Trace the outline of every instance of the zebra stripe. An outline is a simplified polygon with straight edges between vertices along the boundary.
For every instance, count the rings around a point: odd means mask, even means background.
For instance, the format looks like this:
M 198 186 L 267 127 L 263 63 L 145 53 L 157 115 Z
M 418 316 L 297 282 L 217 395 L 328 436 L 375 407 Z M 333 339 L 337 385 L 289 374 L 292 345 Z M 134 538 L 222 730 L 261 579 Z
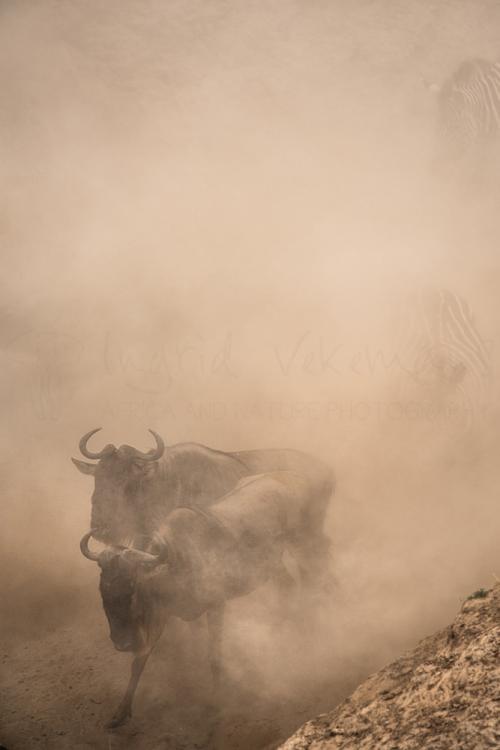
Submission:
M 465 61 L 443 86 L 439 95 L 439 130 L 446 146 L 457 153 L 463 153 L 497 139 L 500 133 L 500 63 L 493 63 L 480 59 Z
M 437 409 L 444 410 L 453 403 L 467 418 L 469 425 L 480 416 L 486 406 L 492 370 L 489 349 L 476 324 L 469 306 L 463 298 L 447 289 L 420 293 L 407 308 L 407 314 L 403 315 L 398 350 L 399 360 L 408 380 L 416 387 L 416 395 Z

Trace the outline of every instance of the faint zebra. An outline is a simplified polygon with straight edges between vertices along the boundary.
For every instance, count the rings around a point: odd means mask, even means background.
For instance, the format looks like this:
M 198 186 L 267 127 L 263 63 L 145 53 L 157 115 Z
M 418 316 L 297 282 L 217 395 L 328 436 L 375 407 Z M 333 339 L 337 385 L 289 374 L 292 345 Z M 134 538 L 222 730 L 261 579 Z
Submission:
M 430 87 L 438 92 L 438 133 L 441 156 L 448 160 L 467 158 L 477 159 L 485 157 L 500 140 L 500 62 L 492 62 L 479 58 L 464 61 L 439 90 L 436 86 Z
M 447 289 L 419 291 L 406 306 L 400 320 L 397 350 L 401 369 L 404 374 L 403 393 L 426 404 L 432 417 L 455 421 L 467 427 L 482 420 L 487 410 L 492 372 L 490 347 L 481 334 L 468 304 L 461 296 Z

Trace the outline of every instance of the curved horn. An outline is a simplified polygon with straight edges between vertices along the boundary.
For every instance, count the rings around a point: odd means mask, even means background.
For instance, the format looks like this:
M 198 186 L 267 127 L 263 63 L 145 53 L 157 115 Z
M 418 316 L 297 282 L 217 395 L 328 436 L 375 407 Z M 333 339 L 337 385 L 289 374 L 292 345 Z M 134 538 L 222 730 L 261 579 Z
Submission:
M 83 536 L 80 542 L 80 549 L 84 557 L 92 561 L 99 562 L 99 555 L 91 552 L 88 545 L 90 537 L 94 534 L 95 529 L 91 529 L 90 531 Z
M 105 455 L 111 452 L 116 450 L 114 446 L 110 445 L 111 444 L 106 445 L 104 449 L 97 453 L 90 452 L 87 448 L 87 443 L 90 437 L 102 429 L 103 428 L 96 428 L 86 433 L 80 440 L 79 443 L 79 449 L 83 456 L 90 459 L 96 460 L 101 458 Z
M 165 449 L 165 445 L 163 440 L 158 433 L 153 430 L 149 429 L 148 431 L 152 434 L 155 439 L 156 443 L 156 449 L 152 449 L 146 453 L 134 449 L 136 454 L 143 460 L 148 461 L 154 461 L 158 460 L 163 456 Z
M 121 552 L 121 555 L 126 561 L 136 565 L 146 564 L 151 565 L 158 565 L 161 561 L 159 555 L 154 555 L 144 551 L 133 548 L 127 548 Z

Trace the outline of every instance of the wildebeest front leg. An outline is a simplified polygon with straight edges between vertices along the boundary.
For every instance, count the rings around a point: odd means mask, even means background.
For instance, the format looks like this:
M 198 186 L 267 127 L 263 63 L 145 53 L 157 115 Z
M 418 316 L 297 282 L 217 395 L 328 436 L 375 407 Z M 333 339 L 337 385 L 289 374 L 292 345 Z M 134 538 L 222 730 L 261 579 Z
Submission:
M 136 655 L 132 662 L 129 682 L 125 693 L 116 711 L 108 725 L 109 730 L 120 726 L 128 720 L 132 714 L 132 704 L 136 689 L 142 673 L 151 652 L 149 649 L 147 652 Z
M 212 608 L 207 611 L 208 638 L 209 644 L 209 654 L 210 666 L 215 689 L 219 689 L 222 670 L 222 638 L 224 617 L 225 605 L 223 603 Z

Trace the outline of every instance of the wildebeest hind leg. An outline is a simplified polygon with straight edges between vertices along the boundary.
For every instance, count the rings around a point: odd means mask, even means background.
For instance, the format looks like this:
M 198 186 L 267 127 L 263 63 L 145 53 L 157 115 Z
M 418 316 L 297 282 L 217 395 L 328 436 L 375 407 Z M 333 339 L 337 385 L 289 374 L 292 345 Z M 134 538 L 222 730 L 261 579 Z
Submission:
M 151 651 L 144 653 L 135 656 L 132 662 L 129 682 L 125 694 L 120 703 L 113 717 L 107 726 L 108 729 L 117 728 L 126 722 L 132 715 L 132 704 L 137 686 Z
M 315 498 L 313 503 L 308 506 L 302 520 L 301 528 L 292 543 L 290 551 L 296 560 L 300 570 L 301 583 L 308 590 L 319 594 L 331 592 L 333 585 L 333 579 L 331 569 L 331 542 L 324 532 L 325 519 L 334 489 L 334 484 L 328 484 Z
M 297 582 L 288 570 L 283 560 L 279 560 L 271 577 L 276 589 L 276 595 L 277 609 L 281 620 L 294 618 L 297 605 L 297 591 L 298 587 Z
M 210 666 L 215 689 L 218 691 L 220 687 L 222 668 L 222 639 L 224 616 L 225 606 L 223 602 L 221 605 L 215 606 L 207 611 L 207 618 Z
M 312 593 L 330 593 L 334 582 L 331 571 L 331 542 L 322 532 L 314 534 L 304 534 L 301 539 L 296 539 L 291 547 L 290 552 L 298 565 L 302 587 Z

